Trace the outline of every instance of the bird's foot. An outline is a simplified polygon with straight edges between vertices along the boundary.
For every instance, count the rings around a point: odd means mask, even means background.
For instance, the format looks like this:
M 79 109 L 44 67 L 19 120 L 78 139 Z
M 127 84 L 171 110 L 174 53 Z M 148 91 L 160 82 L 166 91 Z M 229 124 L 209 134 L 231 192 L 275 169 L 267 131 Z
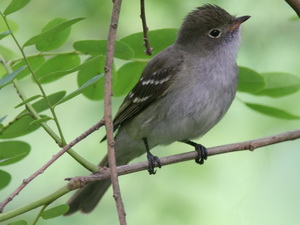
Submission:
M 207 158 L 207 154 L 208 155 L 206 147 L 202 146 L 204 145 L 199 144 L 195 144 L 194 147 L 195 147 L 195 151 L 197 151 L 198 155 L 195 159 L 195 162 L 201 165 L 202 164 L 204 164 L 204 160 L 208 159 Z
M 204 160 L 206 160 L 208 155 L 207 150 L 203 145 L 199 144 L 189 140 L 185 140 L 181 141 L 181 142 L 185 143 L 194 147 L 196 152 L 198 153 L 198 155 L 195 159 L 195 162 L 199 164 L 204 164 Z
M 161 163 L 158 157 L 157 156 L 153 156 L 150 151 L 147 151 L 148 167 L 148 171 L 150 175 L 155 174 L 156 174 L 156 170 L 154 170 L 155 166 L 155 163 L 160 169 L 161 167 Z

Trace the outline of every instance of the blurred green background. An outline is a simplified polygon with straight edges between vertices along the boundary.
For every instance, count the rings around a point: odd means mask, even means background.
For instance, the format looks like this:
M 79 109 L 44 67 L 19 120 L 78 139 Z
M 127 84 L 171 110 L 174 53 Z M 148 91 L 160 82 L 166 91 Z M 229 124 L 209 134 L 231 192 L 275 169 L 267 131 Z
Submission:
M 252 152 L 244 152 L 225 154 L 209 158 L 204 166 L 197 165 L 192 161 L 165 167 L 159 170 L 155 176 L 149 176 L 146 171 L 120 177 L 120 183 L 127 216 L 128 224 L 141 224 L 145 225 L 162 224 L 248 225 L 279 225 L 286 224 L 293 225 L 300 224 L 300 181 L 299 177 L 300 165 L 299 140 L 262 148 Z M 205 2 L 197 0 L 152 0 L 146 2 L 147 20 L 149 29 L 170 28 L 178 28 L 186 14 L 196 7 L 206 3 L 216 4 L 237 16 L 252 15 L 251 19 L 244 24 L 242 30 L 242 42 L 238 59 L 238 65 L 248 67 L 260 72 L 287 72 L 300 76 L 299 53 L 300 21 L 293 19 L 297 14 L 283 1 L 242 1 L 238 0 Z M 58 0 L 44 1 L 32 0 L 28 6 L 9 17 L 20 25 L 16 36 L 21 43 L 38 33 L 47 22 L 56 17 L 74 18 L 79 17 L 87 18 L 73 27 L 70 42 L 83 39 L 106 39 L 111 9 L 111 1 L 81 0 Z M 300 116 L 299 92 L 290 96 L 278 99 L 263 97 L 254 97 L 247 94 L 238 93 L 237 97 L 229 111 L 222 121 L 201 139 L 200 143 L 208 147 L 254 139 L 299 128 L 300 122 L 295 120 L 281 120 L 259 114 L 245 107 L 240 100 L 268 105 L 280 108 Z M 6 211 L 25 205 L 50 193 L 65 184 L 65 178 L 89 173 L 66 154 L 49 169 L 35 180 L 7 206 Z M 58 149 L 55 144 L 41 128 L 39 131 L 18 139 L 31 143 L 32 149 L 31 154 L 19 163 L 1 168 L 14 175 L 11 184 L 0 192 L 0 201 L 9 195 L 22 181 L 45 163 Z M 67 140 L 70 141 L 97 122 L 102 116 L 103 110 L 102 101 L 92 101 L 80 96 L 56 109 Z M 106 225 L 119 224 L 111 189 L 94 212 L 88 215 L 77 214 L 73 216 L 57 218 L 49 221 L 41 219 L 38 224 L 101 224 Z M 141 31 L 141 22 L 139 16 L 139 1 L 123 1 L 118 32 L 118 38 Z M 77 152 L 96 164 L 105 153 L 106 143 L 98 144 L 104 133 L 102 129 L 81 142 L 74 148 Z M 0 91 L 0 116 L 8 115 L 7 122 L 17 114 L 14 106 L 20 102 L 11 84 Z M 70 92 L 77 88 L 75 75 L 69 75 L 57 82 L 44 85 L 48 94 L 64 89 Z M 193 150 L 184 144 L 176 143 L 167 147 L 158 147 L 153 150 L 154 154 L 161 156 Z M 22 84 L 28 96 L 35 95 L 38 91 L 32 84 L 31 79 L 22 80 Z M 18 217 L 31 222 L 39 210 L 35 210 Z M 5 45 L 9 48 L 16 49 L 13 43 L 8 38 L 1 40 L 1 45 Z M 115 98 L 113 107 L 115 113 L 123 98 Z M 54 202 L 53 206 L 65 202 L 71 194 Z M 11 1 L 1 0 L 1 11 Z M 123 62 L 116 60 L 117 67 Z M 144 156 L 135 161 L 146 160 Z M 28 53 L 32 53 L 35 49 L 29 49 Z

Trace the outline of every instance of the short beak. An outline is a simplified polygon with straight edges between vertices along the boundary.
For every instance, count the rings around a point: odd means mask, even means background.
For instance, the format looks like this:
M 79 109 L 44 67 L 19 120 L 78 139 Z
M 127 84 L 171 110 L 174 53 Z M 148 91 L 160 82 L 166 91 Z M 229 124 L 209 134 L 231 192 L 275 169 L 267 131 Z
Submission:
M 233 23 L 231 25 L 228 30 L 231 32 L 239 28 L 240 25 L 244 22 L 250 18 L 250 16 L 241 16 L 243 17 L 238 17 L 234 19 Z

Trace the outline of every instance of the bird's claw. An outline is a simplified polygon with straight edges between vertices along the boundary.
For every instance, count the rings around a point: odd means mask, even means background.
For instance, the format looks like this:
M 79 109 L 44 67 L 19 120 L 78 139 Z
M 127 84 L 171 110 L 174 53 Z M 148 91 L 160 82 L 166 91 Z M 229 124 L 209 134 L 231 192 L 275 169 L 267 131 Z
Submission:
M 150 175 L 155 174 L 156 174 L 156 170 L 154 170 L 155 166 L 155 163 L 160 169 L 161 167 L 161 163 L 158 157 L 157 156 L 153 156 L 150 152 L 150 151 L 147 152 L 148 166 L 148 171 Z
M 204 160 L 208 159 L 207 158 L 207 149 L 203 146 L 199 144 L 195 145 L 195 150 L 197 151 L 198 155 L 195 159 L 195 162 L 201 165 L 202 164 L 204 164 Z

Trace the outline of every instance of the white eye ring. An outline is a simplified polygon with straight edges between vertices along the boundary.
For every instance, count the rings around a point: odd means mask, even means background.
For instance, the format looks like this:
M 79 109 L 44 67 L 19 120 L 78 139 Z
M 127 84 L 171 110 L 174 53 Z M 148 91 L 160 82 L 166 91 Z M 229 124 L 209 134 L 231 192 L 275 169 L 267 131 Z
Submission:
M 215 28 L 211 29 L 208 33 L 208 36 L 211 38 L 219 38 L 221 35 L 221 30 L 217 28 Z

